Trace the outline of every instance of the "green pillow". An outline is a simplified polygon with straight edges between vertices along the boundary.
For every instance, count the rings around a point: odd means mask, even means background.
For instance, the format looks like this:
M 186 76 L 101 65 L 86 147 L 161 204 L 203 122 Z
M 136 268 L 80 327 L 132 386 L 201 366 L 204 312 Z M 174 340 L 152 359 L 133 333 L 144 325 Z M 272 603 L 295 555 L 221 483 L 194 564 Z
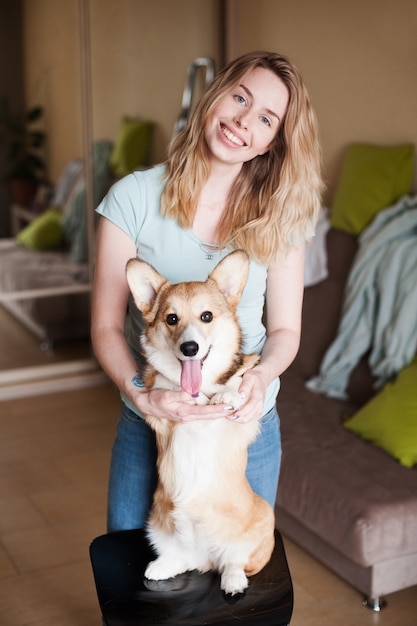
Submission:
M 110 158 L 110 168 L 114 176 L 121 177 L 130 173 L 139 167 L 147 166 L 149 164 L 150 152 L 150 143 L 153 126 L 151 122 L 125 117 L 122 120 L 118 137 L 114 145 Z
M 382 391 L 377 395 L 352 417 L 345 421 L 344 425 L 347 429 L 383 449 L 406 467 L 410 468 L 417 463 L 417 356 L 410 364 L 400 371 L 394 381 L 386 384 Z
M 49 250 L 57 248 L 63 243 L 64 237 L 64 232 L 60 225 L 60 221 L 62 217 L 61 211 L 57 208 L 49 208 L 21 231 L 18 234 L 16 238 L 18 242 L 29 249 L 44 250 Z
M 408 144 L 388 147 L 357 143 L 349 145 L 346 156 L 339 185 L 335 195 L 331 216 L 331 226 L 349 233 L 359 235 L 372 221 L 378 212 L 392 205 L 403 196 L 411 193 L 414 165 L 414 145 Z

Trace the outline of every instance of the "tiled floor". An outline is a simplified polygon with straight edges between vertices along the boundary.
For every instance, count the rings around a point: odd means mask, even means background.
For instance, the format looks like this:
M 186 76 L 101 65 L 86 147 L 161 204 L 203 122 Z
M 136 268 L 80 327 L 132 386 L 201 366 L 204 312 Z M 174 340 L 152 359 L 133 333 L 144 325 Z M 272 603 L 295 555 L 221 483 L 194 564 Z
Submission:
M 106 485 L 109 459 L 119 405 L 118 393 L 110 385 L 0 402 L 0 626 L 100 626 L 101 622 L 88 553 L 90 540 L 105 531 Z M 290 541 L 285 541 L 295 592 L 295 607 L 291 626 L 417 626 L 417 587 L 388 596 L 389 607 L 379 615 L 362 608 L 360 595 Z

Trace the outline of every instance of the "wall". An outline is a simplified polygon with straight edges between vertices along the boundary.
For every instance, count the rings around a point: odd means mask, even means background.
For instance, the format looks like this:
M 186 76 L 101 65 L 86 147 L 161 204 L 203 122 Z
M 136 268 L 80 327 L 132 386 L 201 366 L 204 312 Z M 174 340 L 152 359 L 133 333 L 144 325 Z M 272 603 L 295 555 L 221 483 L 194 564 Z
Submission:
M 332 0 L 257 0 L 256 4 L 251 0 L 232 0 L 231 4 L 239 23 L 238 35 L 234 40 L 234 55 L 259 48 L 275 50 L 288 55 L 299 68 L 307 84 L 319 119 L 326 171 L 329 186 L 326 201 L 330 205 L 346 145 L 351 142 L 362 141 L 388 145 L 403 142 L 417 143 L 417 1 L 409 0 L 351 0 L 347 2 Z
M 180 112 L 182 95 L 188 66 L 197 56 L 209 56 L 217 61 L 219 48 L 218 33 L 218 0 L 151 0 L 90 0 L 92 41 L 93 113 L 95 137 L 116 136 L 121 116 L 125 114 L 135 115 L 157 121 L 154 160 L 159 161 L 165 158 L 167 144 L 172 134 L 173 126 Z
M 218 36 L 218 1 L 212 0 L 89 0 L 90 19 L 93 131 L 96 139 L 116 139 L 122 115 L 140 116 L 156 122 L 153 160 L 159 161 L 165 158 L 166 148 L 176 119 L 179 114 L 187 67 L 196 56 L 209 56 L 217 61 L 219 47 Z M 47 113 L 45 123 L 49 138 L 48 155 L 51 179 L 55 181 L 68 160 L 82 155 L 82 130 L 81 113 L 79 20 L 78 16 L 79 0 L 24 0 L 26 97 L 29 103 L 39 102 L 44 105 Z
M 47 151 L 46 155 L 51 180 L 55 182 L 66 163 L 73 158 L 82 156 L 82 140 L 80 58 L 78 0 L 24 0 L 23 23 L 25 83 L 25 97 L 28 105 L 41 104 L 45 109 L 44 126 L 48 136 Z
M 329 190 L 325 199 L 330 205 L 346 145 L 353 141 L 367 141 L 382 144 L 410 141 L 417 144 L 417 36 L 417 3 L 413 0 L 351 0 L 347 2 L 329 0 L 227 0 L 228 13 L 235 20 L 229 52 L 232 56 L 257 48 L 273 49 L 285 53 L 298 65 L 308 86 L 319 120 Z M 179 111 L 187 66 L 194 57 L 206 55 L 218 59 L 218 1 L 211 0 L 90 0 L 94 133 L 97 138 L 116 138 L 120 118 L 125 114 L 147 117 L 157 122 L 154 161 L 163 159 L 172 128 Z M 26 74 L 27 97 L 31 102 L 45 100 L 51 172 L 53 180 L 67 161 L 82 153 L 81 136 L 79 76 L 78 0 L 25 0 Z

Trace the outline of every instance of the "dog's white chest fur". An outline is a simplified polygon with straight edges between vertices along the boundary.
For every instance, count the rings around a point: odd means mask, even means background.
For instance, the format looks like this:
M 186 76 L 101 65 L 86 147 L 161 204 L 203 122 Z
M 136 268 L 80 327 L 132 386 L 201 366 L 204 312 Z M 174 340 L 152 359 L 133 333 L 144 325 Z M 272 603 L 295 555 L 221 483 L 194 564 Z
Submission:
M 252 566 L 248 567 L 251 560 L 260 558 L 263 566 L 269 558 L 272 548 L 270 537 L 265 542 L 265 533 L 273 527 L 273 515 L 271 507 L 252 491 L 245 477 L 247 446 L 257 436 L 258 422 L 241 425 L 223 419 L 213 421 L 174 425 L 163 444 L 165 452 L 159 458 L 159 470 L 160 480 L 148 529 L 148 535 L 159 556 L 146 570 L 145 576 L 152 579 L 166 579 L 184 571 L 196 569 L 203 572 L 213 567 L 222 573 L 221 586 L 226 593 L 234 594 L 242 592 L 248 584 L 245 571 L 251 573 Z
M 180 501 L 184 504 L 209 500 L 225 481 L 225 472 L 236 472 L 236 465 L 245 454 L 248 444 L 255 439 L 259 428 L 258 423 L 254 422 L 246 425 L 239 425 L 224 419 L 208 422 L 197 422 L 177 425 L 173 428 L 169 446 L 161 462 L 163 466 L 162 471 L 171 473 L 176 478 L 172 482 L 171 490 L 169 495 L 176 501 Z

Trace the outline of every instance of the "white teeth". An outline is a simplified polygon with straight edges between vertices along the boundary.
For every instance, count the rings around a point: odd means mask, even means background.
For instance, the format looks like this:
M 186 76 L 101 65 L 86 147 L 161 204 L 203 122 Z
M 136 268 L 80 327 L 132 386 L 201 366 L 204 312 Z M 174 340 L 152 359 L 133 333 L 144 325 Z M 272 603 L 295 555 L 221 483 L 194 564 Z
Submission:
M 245 143 L 233 134 L 226 128 L 223 128 L 223 134 L 232 142 L 237 145 L 241 146 L 245 145 L 243 144 Z

